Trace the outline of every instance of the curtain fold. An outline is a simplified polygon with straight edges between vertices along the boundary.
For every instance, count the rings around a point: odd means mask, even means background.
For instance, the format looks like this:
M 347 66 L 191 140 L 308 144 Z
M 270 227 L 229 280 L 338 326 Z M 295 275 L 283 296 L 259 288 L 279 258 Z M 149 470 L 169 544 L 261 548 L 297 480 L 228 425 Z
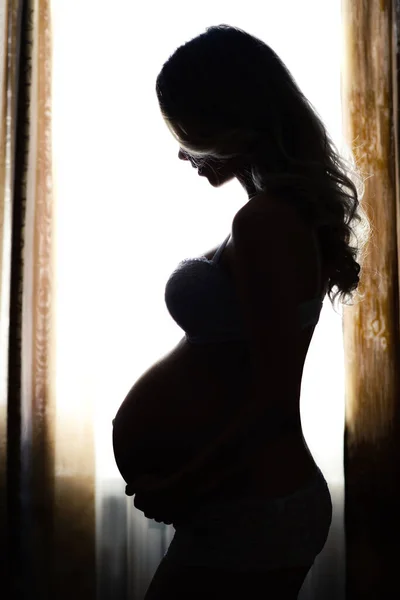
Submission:
M 398 64 L 399 1 L 370 2 L 366 0 L 342 0 L 343 25 L 346 44 L 342 81 L 343 97 L 344 131 L 360 166 L 367 176 L 363 203 L 373 228 L 360 285 L 365 297 L 359 304 L 344 309 L 343 329 L 344 333 L 346 405 L 345 450 L 345 513 L 347 569 L 347 599 L 362 598 L 368 600 L 400 594 L 397 572 L 398 541 L 400 534 L 397 500 L 400 492 L 400 446 L 398 442 L 400 429 L 399 258 L 399 229 L 398 120 Z
M 1 529 L 7 532 L 1 551 L 11 599 L 37 597 L 41 599 L 75 597 L 95 597 L 95 552 L 94 459 L 89 436 L 76 430 L 79 425 L 79 415 L 69 424 L 64 422 L 63 435 L 59 435 L 60 421 L 65 415 L 56 409 L 56 324 L 55 305 L 56 281 L 54 269 L 56 242 L 55 196 L 53 192 L 52 118 L 52 37 L 50 0 L 10 0 L 2 8 L 2 60 L 0 172 L 0 320 L 1 385 L 0 418 L 1 447 L 0 466 L 0 497 L 7 502 L 0 505 Z M 86 469 L 75 468 L 84 444 Z
M 10 308 L 15 295 L 15 286 L 12 266 L 12 257 L 15 253 L 15 245 L 19 240 L 19 231 L 16 240 L 13 231 L 15 220 L 14 200 L 15 186 L 16 128 L 19 67 L 18 55 L 21 37 L 21 24 L 23 5 L 19 0 L 10 0 L 2 3 L 2 47 L 3 53 L 1 80 L 2 84 L 1 95 L 2 104 L 1 109 L 0 175 L 1 180 L 0 199 L 0 257 L 1 279 L 0 296 L 1 312 L 0 327 L 1 337 L 0 358 L 1 380 L 1 459 L 0 474 L 2 521 L 2 559 L 0 563 L 4 570 L 2 574 L 12 595 L 17 597 L 21 592 L 21 584 L 18 580 L 18 566 L 21 556 L 21 548 L 17 535 L 20 530 L 20 466 L 19 453 L 21 434 L 20 403 L 11 400 L 9 392 L 11 378 L 17 395 L 20 384 L 20 377 L 14 377 L 12 372 L 15 368 L 11 354 L 15 346 L 15 340 L 9 340 L 13 321 Z
M 1 0 L 0 5 L 0 535 L 0 576 L 3 582 L 7 580 L 7 566 L 6 505 L 7 451 L 7 406 L 6 395 L 7 373 L 7 322 L 9 306 L 9 279 L 8 275 L 10 244 L 9 236 L 10 228 L 8 210 L 9 206 L 6 196 L 6 188 L 10 185 L 6 172 L 6 161 L 8 149 L 7 139 L 10 134 L 7 124 L 7 93 L 9 72 L 7 68 L 8 60 L 8 6 L 6 0 Z

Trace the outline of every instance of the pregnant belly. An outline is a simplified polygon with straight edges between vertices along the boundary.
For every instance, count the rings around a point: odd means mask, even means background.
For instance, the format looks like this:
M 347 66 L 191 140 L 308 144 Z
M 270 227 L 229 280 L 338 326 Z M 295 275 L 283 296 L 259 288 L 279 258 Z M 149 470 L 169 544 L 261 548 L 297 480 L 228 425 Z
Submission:
M 232 412 L 244 401 L 249 384 L 249 367 L 242 349 L 231 348 L 221 357 L 221 350 L 197 348 L 182 340 L 173 351 L 146 371 L 132 387 L 117 413 L 114 422 L 113 441 L 115 460 L 125 481 L 131 481 L 139 474 L 172 472 L 186 462 L 223 427 Z
M 174 350 L 144 373 L 133 386 L 119 409 L 114 421 L 113 442 L 115 459 L 121 474 L 127 483 L 132 483 L 142 475 L 155 475 L 160 482 L 180 469 L 225 428 L 231 417 L 248 400 L 251 380 L 251 368 L 244 344 L 230 344 L 225 346 L 195 347 L 182 340 Z M 266 441 L 265 447 L 254 455 L 246 468 L 248 489 L 254 493 L 261 493 L 270 497 L 292 492 L 311 478 L 315 471 L 315 463 L 303 437 L 300 424 L 272 442 Z M 299 397 L 295 394 L 292 403 L 299 409 Z

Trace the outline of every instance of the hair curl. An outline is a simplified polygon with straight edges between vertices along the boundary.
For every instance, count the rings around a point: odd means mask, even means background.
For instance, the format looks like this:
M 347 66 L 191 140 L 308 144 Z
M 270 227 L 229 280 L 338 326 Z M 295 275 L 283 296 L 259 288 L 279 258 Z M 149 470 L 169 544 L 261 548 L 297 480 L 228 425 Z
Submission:
M 226 159 L 238 156 L 245 157 L 246 174 L 257 193 L 267 191 L 278 192 L 294 204 L 316 228 L 323 258 L 329 277 L 327 293 L 333 305 L 338 294 L 344 305 L 346 299 L 352 299 L 359 283 L 360 272 L 365 256 L 365 250 L 371 231 L 371 224 L 359 201 L 364 193 L 364 180 L 351 152 L 348 159 L 340 155 L 317 112 L 301 91 L 284 63 L 267 44 L 239 28 L 223 24 L 207 28 L 206 32 L 180 46 L 163 65 L 156 82 L 156 92 L 162 116 L 182 149 L 200 163 L 208 158 Z M 358 290 L 357 297 L 363 298 Z

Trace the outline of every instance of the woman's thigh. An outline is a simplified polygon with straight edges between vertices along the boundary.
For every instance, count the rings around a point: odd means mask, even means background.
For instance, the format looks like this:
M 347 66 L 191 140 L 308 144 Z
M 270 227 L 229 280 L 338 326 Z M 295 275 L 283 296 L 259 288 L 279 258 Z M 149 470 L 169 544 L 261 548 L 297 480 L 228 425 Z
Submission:
M 210 567 L 179 565 L 171 563 L 164 559 L 160 564 L 150 584 L 144 600 L 217 600 L 229 598 L 229 600 L 245 600 L 276 598 L 283 600 L 296 600 L 305 579 L 312 565 L 292 568 L 286 568 L 270 571 L 251 571 L 243 572 L 219 569 Z

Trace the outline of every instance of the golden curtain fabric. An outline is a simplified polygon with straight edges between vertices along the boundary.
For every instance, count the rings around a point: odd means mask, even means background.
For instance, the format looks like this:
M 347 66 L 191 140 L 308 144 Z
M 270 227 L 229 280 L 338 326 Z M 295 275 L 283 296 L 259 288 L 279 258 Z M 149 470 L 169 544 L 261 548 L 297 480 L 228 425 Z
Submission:
M 9 336 L 13 319 L 10 313 L 13 286 L 13 297 L 15 297 L 15 288 L 12 284 L 11 264 L 12 244 L 17 245 L 21 236 L 13 239 L 13 217 L 15 224 L 13 199 L 15 188 L 15 167 L 16 141 L 15 128 L 17 116 L 18 66 L 17 57 L 22 9 L 22 1 L 3 1 L 1 8 L 1 55 L 0 164 L 0 324 L 0 358 L 1 380 L 0 413 L 0 489 L 1 549 L 0 564 L 2 581 L 11 583 L 5 587 L 16 594 L 18 556 L 17 543 L 14 536 L 19 529 L 20 512 L 16 509 L 20 501 L 19 478 L 16 472 L 20 468 L 19 453 L 21 430 L 19 401 L 13 403 L 9 396 L 9 383 L 13 383 L 12 393 L 17 394 L 20 387 L 20 377 L 14 378 L 9 373 L 14 366 L 13 361 L 9 354 L 15 346 Z M 21 336 L 17 333 L 17 344 Z
M 1 449 L 0 464 L 0 513 L 2 536 L 1 557 L 9 583 L 9 598 L 37 597 L 42 599 L 80 597 L 95 598 L 94 458 L 90 424 L 83 433 L 74 431 L 78 417 L 60 430 L 56 406 L 56 347 L 55 304 L 56 281 L 54 272 L 55 224 L 51 117 L 52 55 L 51 0 L 13 0 L 4 5 L 1 43 L 4 54 L 2 62 L 0 172 L 0 304 L 1 316 L 0 331 L 1 381 L 0 428 Z M 84 443 L 86 451 L 82 459 L 81 452 Z M 79 473 L 75 466 L 80 462 Z
M 361 280 L 361 290 L 365 295 L 364 300 L 353 307 L 344 309 L 344 330 L 346 394 L 345 465 L 345 503 L 347 586 L 347 597 L 368 600 L 397 596 L 400 592 L 398 581 L 398 542 L 400 534 L 400 520 L 398 514 L 398 499 L 400 491 L 399 420 L 400 379 L 399 330 L 399 238 L 400 231 L 398 149 L 398 79 L 399 59 L 398 46 L 399 26 L 398 1 L 343 0 L 342 9 L 345 46 L 342 75 L 344 129 L 359 165 L 366 176 L 363 204 L 373 228 Z

